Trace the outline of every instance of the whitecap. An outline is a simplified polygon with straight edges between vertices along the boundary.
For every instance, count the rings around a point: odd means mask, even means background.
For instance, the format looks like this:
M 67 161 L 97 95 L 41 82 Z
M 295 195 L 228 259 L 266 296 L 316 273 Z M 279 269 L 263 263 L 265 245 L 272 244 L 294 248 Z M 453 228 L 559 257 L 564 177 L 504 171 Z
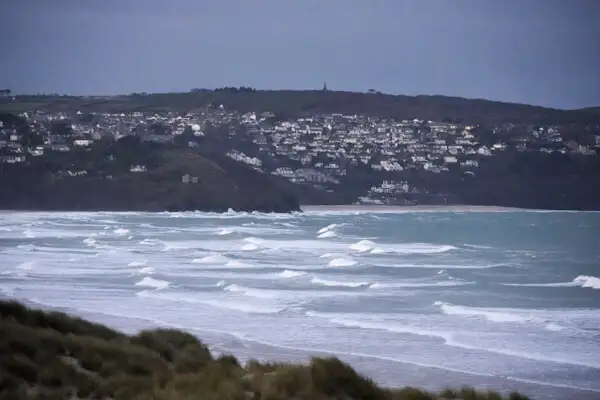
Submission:
M 334 229 L 338 227 L 338 224 L 332 223 L 334 224 L 331 224 L 318 230 L 317 232 L 318 234 L 322 234 L 326 232 Z
M 243 268 L 247 266 L 242 262 L 239 260 L 229 260 L 225 265 L 225 267 L 232 268 Z
M 470 285 L 475 283 L 473 282 L 458 280 L 452 280 L 450 281 L 426 282 L 401 282 L 379 283 L 374 283 L 369 286 L 372 289 L 404 288 L 436 287 L 453 287 L 457 286 Z
M 256 244 L 252 243 L 250 243 L 243 245 L 241 248 L 241 250 L 246 251 L 254 251 L 258 249 L 258 247 Z
M 372 241 L 368 240 L 361 240 L 349 246 L 350 249 L 353 250 L 360 252 L 365 252 L 370 250 L 373 249 L 376 244 Z
M 28 261 L 18 264 L 16 267 L 16 269 L 23 271 L 27 271 L 32 270 L 34 265 L 35 265 L 35 261 Z
M 358 282 L 338 281 L 322 279 L 317 277 L 311 278 L 311 283 L 325 286 L 330 287 L 346 287 L 355 288 L 368 286 L 370 282 Z
M 254 237 L 250 236 L 252 237 L 247 237 L 242 240 L 244 241 L 253 244 L 260 244 L 264 242 L 264 240 L 260 238 Z
M 36 236 L 32 231 L 28 230 L 25 230 L 24 229 L 23 234 L 26 238 L 35 238 Z
M 141 268 L 138 272 L 140 274 L 153 274 L 154 272 L 154 268 L 149 266 Z
M 583 288 L 585 288 L 600 289 L 600 278 L 591 276 L 582 276 L 584 275 L 576 277 L 573 281 L 573 282 L 578 284 L 579 285 Z
M 456 249 L 456 247 L 449 245 L 439 245 L 427 243 L 416 243 L 394 244 L 386 244 L 378 245 L 375 247 L 373 243 L 369 241 L 366 243 L 361 243 L 362 241 L 355 244 L 356 248 L 353 248 L 358 251 L 367 251 L 371 250 L 371 254 L 384 254 L 388 253 L 405 254 L 437 254 L 451 251 Z
M 577 287 L 595 289 L 600 289 L 600 278 L 592 276 L 579 275 L 570 282 L 544 283 L 502 283 L 500 284 L 506 286 L 537 287 Z
M 191 296 L 181 293 L 169 293 L 144 290 L 135 294 L 138 297 L 170 301 L 202 304 L 223 310 L 234 311 L 252 314 L 272 314 L 279 313 L 286 309 L 270 306 L 271 305 L 253 304 L 246 301 L 219 298 L 221 299 L 216 300 L 201 298 L 195 296 Z
M 325 253 L 319 256 L 321 258 L 332 258 L 337 257 L 333 254 L 331 253 Z
M 161 243 L 161 241 L 156 239 L 152 239 L 146 238 L 148 239 L 144 239 L 138 243 L 145 245 L 154 245 L 158 243 Z
M 230 229 L 222 228 L 224 229 L 222 229 L 216 233 L 217 235 L 222 236 L 229 235 L 233 233 L 234 231 Z
M 268 290 L 250 288 L 234 284 L 224 286 L 224 290 L 230 292 L 235 293 L 239 293 L 251 297 L 266 299 L 277 298 L 276 294 Z
M 302 271 L 285 270 L 277 274 L 280 277 L 285 279 L 289 278 L 293 278 L 301 276 L 306 274 L 306 272 Z
M 218 254 L 211 254 L 213 255 L 209 255 L 202 258 L 193 259 L 191 263 L 200 264 L 225 264 L 228 260 L 225 256 Z
M 112 232 L 116 235 L 125 235 L 130 232 L 128 229 L 120 228 L 117 229 Z
M 128 266 L 133 267 L 141 267 L 146 265 L 146 261 L 133 261 L 129 263 Z
M 535 321 L 535 319 L 531 316 L 513 313 L 507 310 L 496 310 L 474 307 L 455 305 L 437 300 L 434 305 L 438 306 L 443 313 L 449 315 L 472 317 L 482 317 L 489 321 L 498 323 L 511 322 L 515 322 L 522 323 Z
M 154 288 L 158 290 L 167 288 L 171 284 L 167 281 L 161 280 L 149 277 L 144 277 L 143 279 L 135 283 L 135 286 L 145 287 L 149 287 Z
M 334 258 L 327 264 L 331 267 L 344 267 L 356 265 L 357 263 L 356 261 L 349 258 Z
M 335 237 L 337 236 L 335 232 L 333 231 L 325 231 L 317 236 L 317 238 L 328 238 Z

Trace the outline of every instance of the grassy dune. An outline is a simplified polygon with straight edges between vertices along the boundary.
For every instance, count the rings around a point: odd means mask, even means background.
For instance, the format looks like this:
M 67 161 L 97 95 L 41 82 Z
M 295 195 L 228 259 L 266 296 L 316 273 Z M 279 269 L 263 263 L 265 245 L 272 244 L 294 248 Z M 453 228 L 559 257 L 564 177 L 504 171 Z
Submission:
M 308 364 L 262 363 L 253 360 L 242 366 L 231 354 L 215 357 L 196 337 L 181 331 L 162 329 L 143 331 L 134 336 L 129 336 L 101 325 L 60 313 L 32 309 L 14 301 L 0 301 L 0 400 L 37 399 L 143 399 L 170 400 L 174 399 L 231 400 L 327 400 L 331 399 L 348 400 L 428 400 L 435 399 L 494 400 L 506 398 L 494 392 L 478 392 L 470 388 L 448 389 L 440 393 L 430 393 L 414 388 L 392 389 L 381 388 L 369 379 L 360 375 L 349 366 L 336 358 L 313 358 Z M 516 392 L 507 397 L 511 400 L 527 399 Z

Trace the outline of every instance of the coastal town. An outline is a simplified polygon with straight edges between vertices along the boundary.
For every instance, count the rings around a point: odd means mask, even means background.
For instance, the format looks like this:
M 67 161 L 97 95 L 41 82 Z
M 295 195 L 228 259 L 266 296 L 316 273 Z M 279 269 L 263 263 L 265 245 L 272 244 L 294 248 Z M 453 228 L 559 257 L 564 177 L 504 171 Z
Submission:
M 600 131 L 582 136 L 565 135 L 561 126 L 516 125 L 509 122 L 486 127 L 474 124 L 413 119 L 407 120 L 337 113 L 312 115 L 295 118 L 278 118 L 271 112 L 240 112 L 217 105 L 190 112 L 137 112 L 119 113 L 70 111 L 66 112 L 23 112 L 15 115 L 23 122 L 0 121 L 0 164 L 24 164 L 34 159 L 58 153 L 87 151 L 98 143 L 116 142 L 126 137 L 136 137 L 143 141 L 165 146 L 179 145 L 193 150 L 201 147 L 207 138 L 217 139 L 222 145 L 221 150 L 230 158 L 265 174 L 277 175 L 296 184 L 307 185 L 326 191 L 336 191 L 351 170 L 359 169 L 381 178 L 355 200 L 359 203 L 389 203 L 421 190 L 403 177 L 403 173 L 415 172 L 436 175 L 450 173 L 476 177 L 481 164 L 508 151 L 516 153 L 541 153 L 595 158 L 600 150 Z M 75 168 L 56 172 L 64 176 L 79 176 L 97 173 Z M 150 167 L 142 164 L 131 164 L 128 173 L 144 173 Z M 192 178 L 182 177 L 182 183 L 190 183 Z

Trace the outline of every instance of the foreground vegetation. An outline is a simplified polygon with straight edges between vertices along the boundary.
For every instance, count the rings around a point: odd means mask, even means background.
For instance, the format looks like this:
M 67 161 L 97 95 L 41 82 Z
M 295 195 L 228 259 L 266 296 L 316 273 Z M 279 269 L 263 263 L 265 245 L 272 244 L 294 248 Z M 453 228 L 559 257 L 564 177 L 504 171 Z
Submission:
M 284 399 L 311 400 L 330 399 L 357 400 L 361 399 L 422 400 L 446 399 L 483 400 L 501 400 L 502 396 L 494 392 L 478 392 L 470 388 L 448 389 L 440 393 L 429 393 L 415 388 L 385 389 L 378 386 L 371 380 L 360 375 L 349 366 L 336 358 L 313 358 L 308 365 L 250 362 L 243 366 L 231 355 L 213 356 L 205 345 L 192 335 L 175 330 L 163 329 L 143 331 L 134 336 L 128 336 L 103 326 L 61 313 L 31 309 L 12 301 L 0 301 L 0 399 L 12 400 L 38 398 L 43 399 L 129 399 L 277 400 Z M 513 392 L 508 398 L 512 400 L 525 400 L 525 396 Z

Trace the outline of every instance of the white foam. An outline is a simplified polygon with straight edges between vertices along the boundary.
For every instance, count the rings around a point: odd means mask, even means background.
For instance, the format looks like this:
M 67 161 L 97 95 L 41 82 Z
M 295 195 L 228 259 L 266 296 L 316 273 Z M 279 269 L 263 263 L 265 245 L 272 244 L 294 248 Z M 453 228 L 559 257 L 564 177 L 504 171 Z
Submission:
M 331 253 L 326 253 L 321 255 L 318 257 L 323 258 L 334 258 L 337 256 Z
M 16 267 L 16 269 L 23 271 L 27 271 L 32 270 L 35 264 L 35 261 L 29 261 L 18 264 Z
M 582 276 L 584 275 L 576 277 L 573 281 L 573 282 L 578 284 L 583 288 L 585 288 L 600 289 L 600 278 L 591 276 Z
M 128 229 L 120 228 L 117 229 L 112 232 L 116 235 L 120 235 L 121 236 L 125 235 L 130 232 Z
M 260 238 L 254 237 L 250 236 L 252 237 L 247 237 L 243 239 L 243 241 L 254 244 L 260 244 L 264 243 L 265 240 Z
M 353 266 L 357 264 L 357 262 L 356 261 L 349 258 L 334 258 L 327 264 L 331 267 L 344 267 Z
M 129 263 L 128 266 L 133 267 L 141 267 L 146 265 L 146 261 L 133 261 Z
M 246 251 L 253 251 L 258 250 L 258 246 L 256 244 L 252 243 L 250 243 L 243 245 L 241 248 L 241 250 Z
M 226 284 L 227 283 L 223 280 L 218 281 L 215 285 L 217 287 L 224 287 Z
M 87 245 L 92 245 L 96 243 L 96 240 L 92 238 L 87 238 L 83 240 L 83 244 L 84 243 Z
M 439 306 L 441 310 L 444 314 L 471 317 L 482 317 L 488 320 L 488 321 L 501 323 L 506 322 L 530 322 L 534 320 L 534 318 L 503 311 L 474 307 L 461 306 L 439 301 L 435 301 L 434 305 Z
M 155 268 L 147 266 L 149 267 L 144 267 L 139 270 L 138 273 L 141 274 L 152 274 L 154 273 L 154 269 Z
M 360 245 L 362 241 L 354 245 L 357 246 L 356 250 L 361 251 L 367 251 L 371 250 L 371 254 L 385 254 L 389 253 L 404 254 L 437 254 L 451 251 L 456 249 L 456 247 L 449 245 L 441 245 L 426 243 L 416 243 L 394 244 L 385 244 L 377 245 L 368 243 Z
M 229 285 L 224 287 L 225 291 L 236 293 L 240 293 L 247 296 L 265 299 L 270 299 L 278 297 L 274 293 L 268 290 L 249 288 L 234 284 Z
M 452 339 L 452 334 L 449 332 L 434 331 L 420 328 L 388 320 L 372 315 L 367 320 L 357 319 L 350 314 L 333 314 L 309 311 L 305 313 L 307 316 L 327 319 L 332 323 L 343 326 L 364 329 L 383 330 L 391 332 L 439 338 L 449 341 Z
M 285 279 L 289 278 L 293 278 L 301 276 L 306 274 L 306 272 L 302 271 L 285 270 L 277 274 L 280 277 Z
M 228 260 L 226 257 L 219 254 L 211 254 L 213 255 L 209 255 L 202 258 L 193 259 L 191 263 L 198 264 L 225 264 Z
M 34 238 L 37 236 L 30 230 L 27 229 L 23 231 L 23 235 L 27 238 Z
M 502 283 L 500 284 L 506 286 L 537 287 L 578 287 L 596 289 L 600 289 L 600 278 L 592 276 L 579 275 L 570 282 L 546 283 Z
M 217 235 L 222 236 L 229 235 L 233 233 L 234 231 L 230 229 L 222 228 L 218 233 L 217 231 Z
M 368 240 L 361 240 L 349 246 L 350 249 L 356 251 L 361 252 L 365 252 L 370 250 L 374 248 L 376 244 L 372 241 Z
M 245 264 L 239 260 L 229 260 L 225 265 L 225 267 L 232 268 L 242 268 L 246 267 L 246 264 Z
M 408 288 L 431 287 L 453 287 L 457 286 L 470 285 L 475 283 L 473 282 L 464 281 L 458 280 L 452 280 L 450 281 L 428 282 L 402 282 L 380 283 L 374 283 L 369 286 L 372 289 L 400 288 Z
M 147 238 L 148 239 L 144 239 L 138 243 L 145 245 L 154 245 L 161 242 L 160 240 Z
M 278 313 L 284 310 L 284 308 L 279 308 L 268 305 L 256 304 L 252 304 L 245 300 L 243 301 L 221 298 L 217 300 L 202 298 L 198 296 L 191 296 L 184 293 L 171 293 L 151 291 L 144 290 L 135 294 L 138 297 L 162 300 L 198 304 L 202 304 L 222 310 L 234 311 L 251 314 L 273 314 Z M 222 286 L 218 282 L 217 286 Z
M 325 231 L 317 236 L 317 238 L 328 238 L 335 237 L 337 236 L 335 232 L 333 231 Z
M 368 286 L 370 282 L 358 282 L 338 281 L 322 279 L 317 277 L 311 278 L 311 283 L 331 287 L 348 287 L 355 288 Z
M 251 314 L 276 314 L 282 312 L 286 308 L 279 308 L 270 306 L 250 304 L 246 302 L 235 301 L 227 300 L 204 300 L 200 302 L 202 303 L 216 308 L 222 309 L 241 312 Z
M 167 281 L 161 280 L 149 277 L 144 277 L 143 279 L 135 283 L 135 286 L 145 287 L 149 287 L 154 288 L 158 290 L 167 288 L 171 284 Z
M 504 266 L 507 264 L 474 265 L 462 265 L 440 264 L 402 263 L 402 264 L 394 262 L 392 263 L 382 263 L 378 265 L 381 267 L 402 268 L 429 269 L 440 269 L 444 272 L 438 272 L 438 274 L 444 274 L 446 269 L 485 269 L 494 268 Z
M 330 231 L 338 227 L 338 224 L 332 223 L 334 224 L 331 224 L 318 230 L 317 232 L 318 234 L 322 234 L 328 231 Z

